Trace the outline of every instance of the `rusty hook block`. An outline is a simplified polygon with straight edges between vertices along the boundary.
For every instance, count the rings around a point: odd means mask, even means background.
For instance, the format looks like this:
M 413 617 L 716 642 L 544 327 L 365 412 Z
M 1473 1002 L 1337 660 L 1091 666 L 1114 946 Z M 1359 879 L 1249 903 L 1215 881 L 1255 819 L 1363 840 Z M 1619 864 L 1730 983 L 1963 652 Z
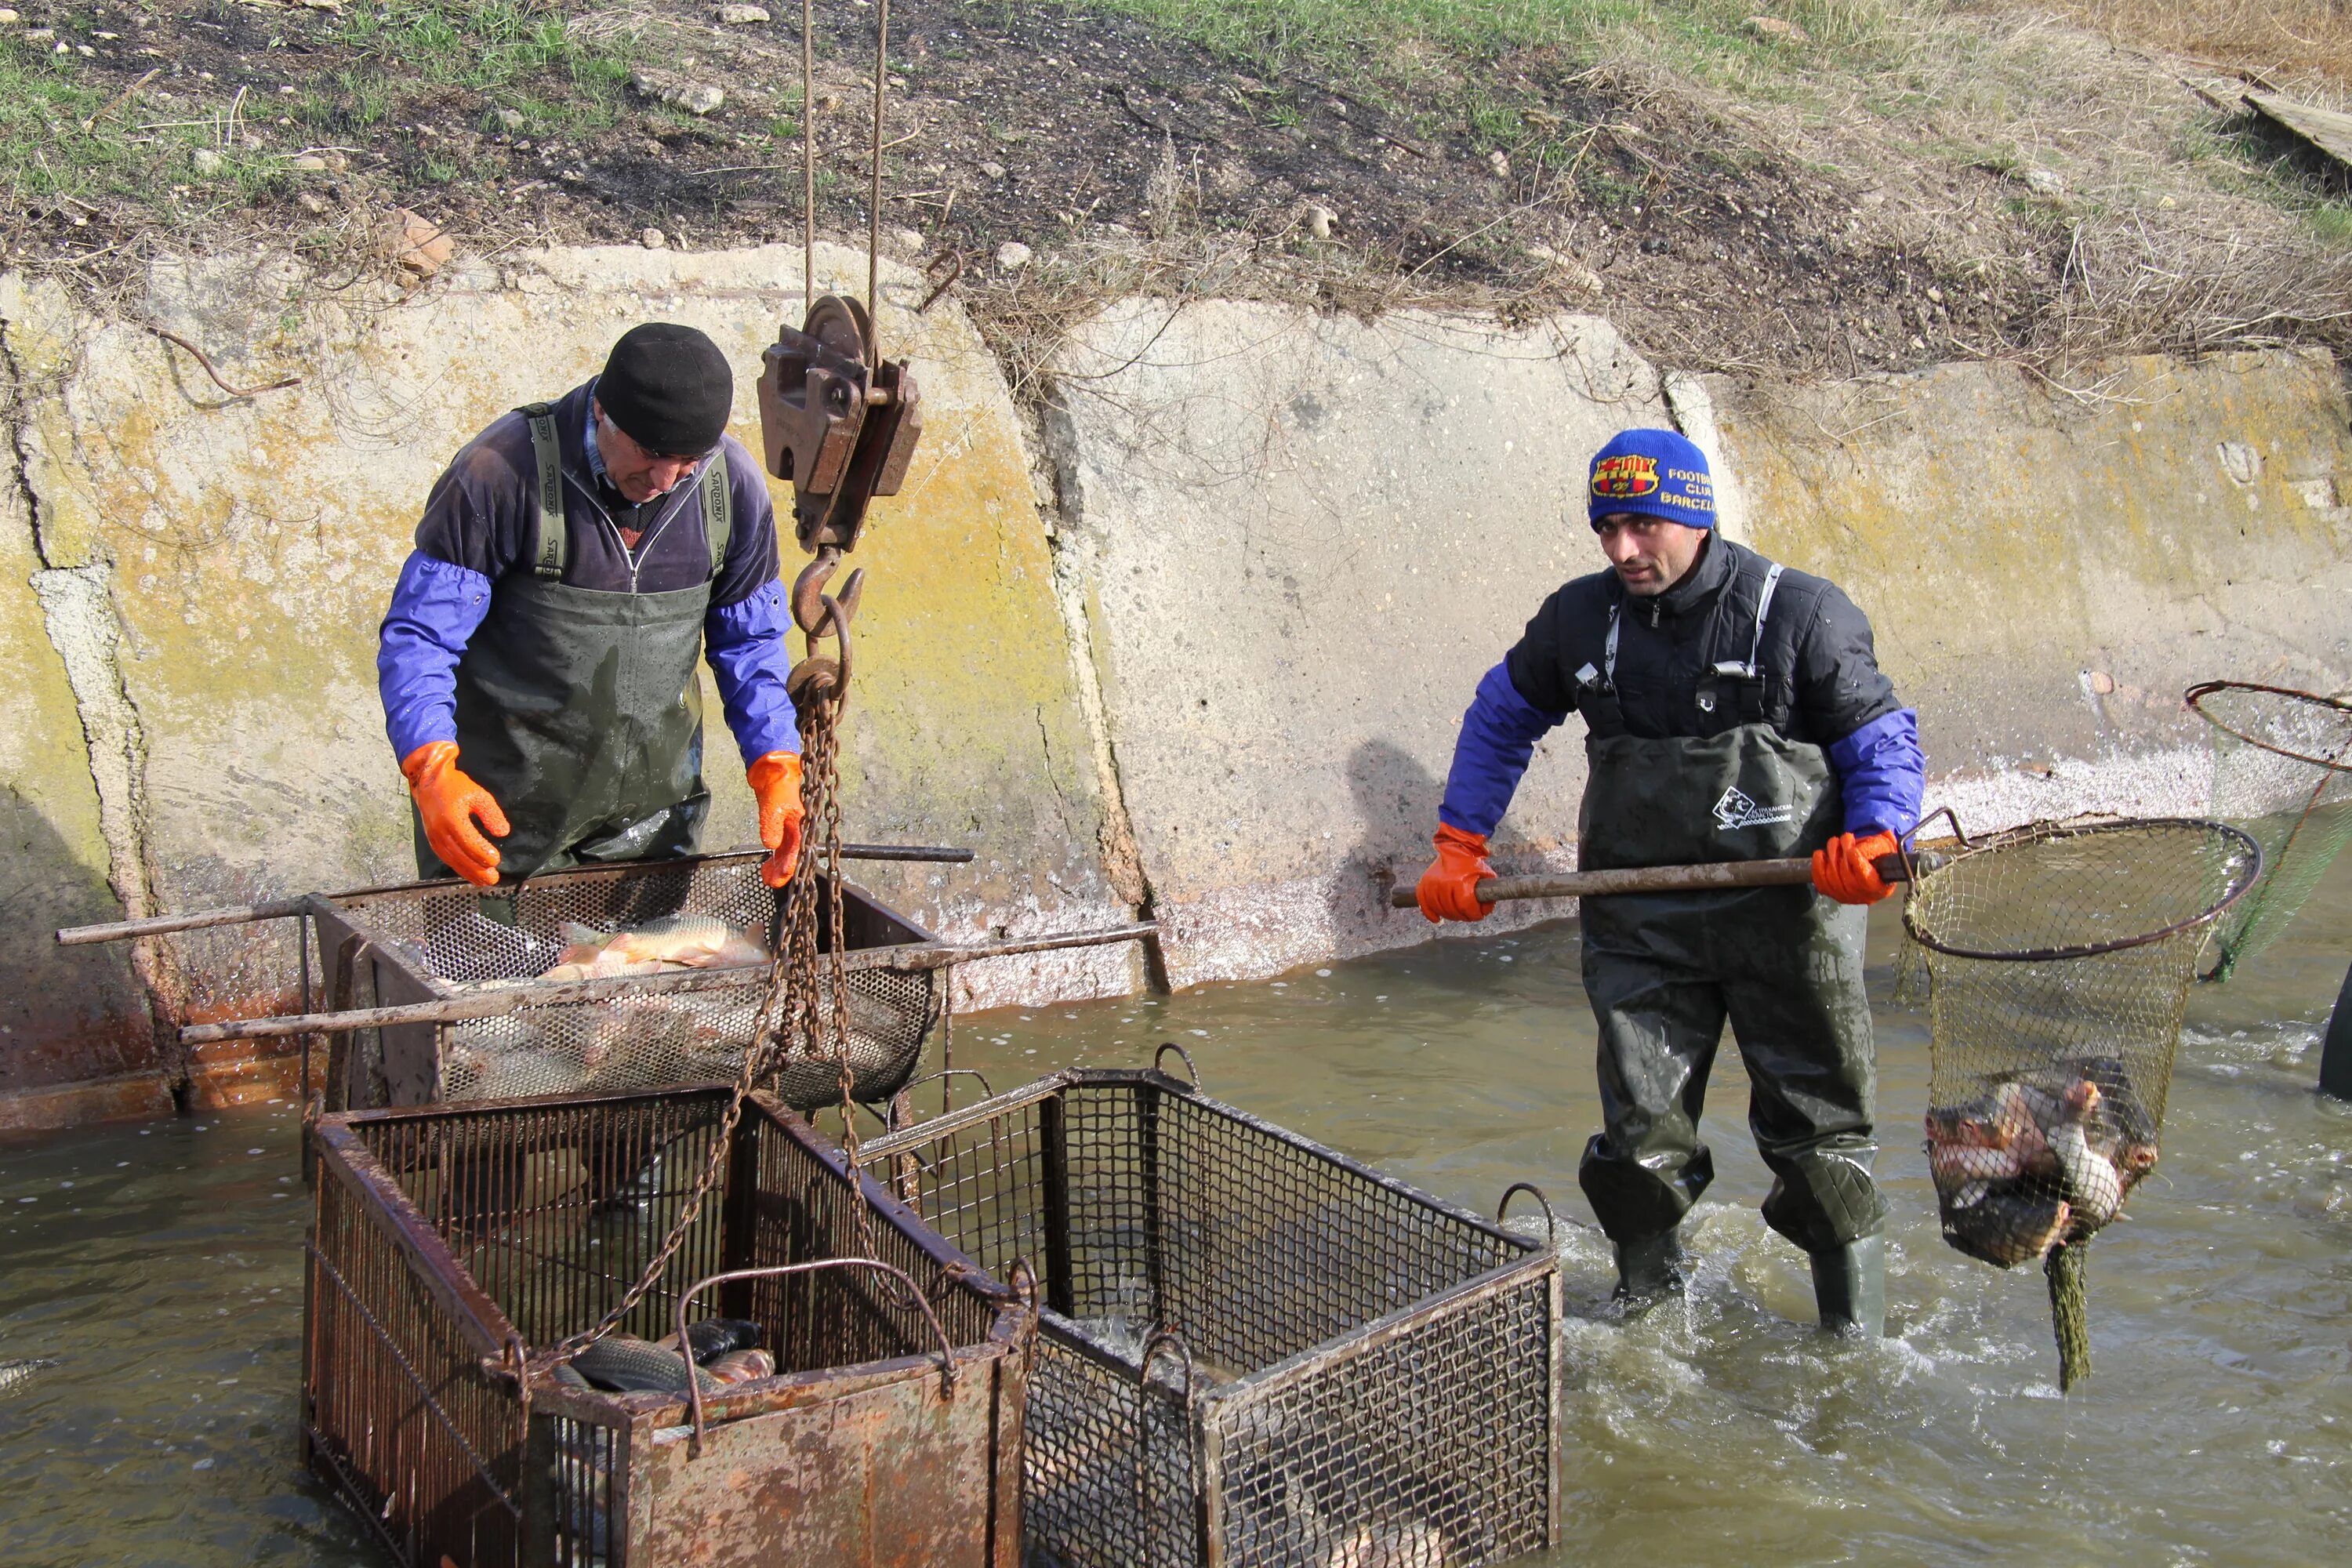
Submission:
M 795 536 L 804 550 L 854 548 L 870 499 L 896 494 L 904 480 L 921 427 L 919 391 L 903 362 L 868 363 L 873 332 L 862 304 L 828 294 L 814 301 L 801 330 L 780 326 L 778 341 L 764 352 L 758 386 L 764 458 L 771 473 L 795 487 Z

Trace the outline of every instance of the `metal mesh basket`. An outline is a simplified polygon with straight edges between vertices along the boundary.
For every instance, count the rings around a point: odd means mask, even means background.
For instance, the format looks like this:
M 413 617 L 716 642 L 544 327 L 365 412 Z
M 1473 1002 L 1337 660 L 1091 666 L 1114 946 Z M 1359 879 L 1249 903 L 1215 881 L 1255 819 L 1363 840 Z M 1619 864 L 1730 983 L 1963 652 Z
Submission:
M 709 916 L 772 950 L 778 904 L 759 877 L 760 852 L 568 870 L 529 880 L 509 899 L 488 899 L 462 883 L 425 884 L 320 900 L 320 940 L 333 1006 L 360 1007 L 486 995 L 512 998 L 502 1016 L 360 1032 L 330 1081 L 340 1103 L 374 1106 L 474 1101 L 728 1081 L 738 1073 L 765 988 L 767 966 L 646 977 L 624 995 L 592 1001 L 553 1001 L 540 976 L 562 952 L 565 921 L 604 931 L 640 928 L 675 915 Z M 844 888 L 844 921 L 853 959 L 847 987 L 847 1052 L 857 1099 L 885 1100 L 912 1077 L 942 1004 L 937 970 L 888 968 L 892 950 L 935 944 L 931 935 L 852 886 Z M 787 1103 L 803 1110 L 839 1101 L 838 1072 L 830 1059 L 787 1058 L 770 1085 Z M 830 976 L 820 976 L 821 1010 L 828 1024 L 833 1005 Z
M 1553 1253 L 1157 1073 L 1073 1070 L 865 1146 L 876 1169 L 891 1169 L 929 1223 L 992 1269 L 1018 1256 L 1042 1261 L 1046 1304 L 1026 1424 L 1026 1528 L 1034 1554 L 1075 1568 L 1167 1564 L 1475 1563 L 1503 1559 L 1557 1541 L 1560 1288 Z
M 2352 704 L 2296 690 L 2233 682 L 2210 682 L 2189 689 L 2185 700 L 2209 723 L 2215 752 L 2211 816 L 2243 828 L 2263 848 L 2264 869 L 2254 889 L 2228 913 L 2218 929 L 2217 961 L 2208 978 L 2225 980 L 2238 963 L 2263 950 L 2292 921 L 2352 833 Z
M 920 1224 L 870 1178 L 861 1178 L 875 1257 L 911 1279 L 944 1330 L 951 1384 L 941 1392 L 940 1334 L 912 1299 L 863 1268 L 730 1281 L 691 1299 L 688 1316 L 751 1319 L 778 1373 L 708 1401 L 703 1436 L 689 1442 L 689 1410 L 677 1394 L 600 1393 L 534 1365 L 526 1400 L 513 1373 L 532 1350 L 589 1326 L 620 1299 L 663 1241 L 712 1149 L 730 1096 L 708 1089 L 646 1096 L 327 1117 L 319 1126 L 316 1221 L 308 1278 L 303 1383 L 304 1454 L 404 1563 L 630 1568 L 672 1563 L 937 1562 L 1011 1566 L 1018 1558 L 1018 1447 L 1025 1384 L 1028 1310 Z M 681 1293 L 713 1272 L 841 1259 L 858 1249 L 857 1202 L 840 1154 L 776 1101 L 756 1095 L 735 1131 L 722 1182 L 661 1279 L 620 1329 L 650 1341 L 671 1333 Z
M 2217 822 L 2162 820 L 2029 828 L 1960 852 L 1915 882 L 1904 910 L 1906 932 L 1921 948 L 1930 981 L 1931 1076 L 1927 1144 L 1945 1239 L 1958 1250 L 2000 1267 L 2062 1258 L 2111 1221 L 2158 1158 L 2159 1136 L 2188 989 L 2212 925 L 2260 873 L 2261 850 L 2243 831 Z M 2087 1350 L 2070 1337 L 2080 1304 L 2079 1275 L 2066 1287 L 2052 1273 L 2062 1348 L 2070 1365 L 2086 1364 Z

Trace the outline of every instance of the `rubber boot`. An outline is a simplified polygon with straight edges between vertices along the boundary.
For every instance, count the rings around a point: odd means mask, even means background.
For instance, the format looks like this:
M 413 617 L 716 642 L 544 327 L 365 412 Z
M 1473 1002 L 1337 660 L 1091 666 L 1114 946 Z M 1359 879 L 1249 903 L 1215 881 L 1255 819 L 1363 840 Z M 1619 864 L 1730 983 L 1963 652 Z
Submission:
M 1671 1230 L 1643 1242 L 1620 1245 L 1616 1248 L 1619 1279 L 1612 1299 L 1627 1319 L 1639 1317 L 1668 1298 L 1681 1295 L 1685 1288 L 1682 1266 L 1687 1261 L 1676 1230 Z
M 1810 1255 L 1822 1331 L 1854 1338 L 1875 1338 L 1883 1336 L 1885 1312 L 1884 1235 L 1872 1235 L 1833 1250 Z

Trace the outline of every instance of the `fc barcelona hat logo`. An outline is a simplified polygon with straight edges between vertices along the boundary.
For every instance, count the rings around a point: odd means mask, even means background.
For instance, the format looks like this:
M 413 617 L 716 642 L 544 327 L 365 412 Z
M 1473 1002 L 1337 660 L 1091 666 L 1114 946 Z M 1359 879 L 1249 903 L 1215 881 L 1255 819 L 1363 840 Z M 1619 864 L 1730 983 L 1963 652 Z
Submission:
M 1659 489 L 1658 461 L 1654 457 L 1638 454 L 1621 454 L 1602 458 L 1594 464 L 1591 474 L 1591 491 L 1597 497 L 1618 499 L 1650 496 Z

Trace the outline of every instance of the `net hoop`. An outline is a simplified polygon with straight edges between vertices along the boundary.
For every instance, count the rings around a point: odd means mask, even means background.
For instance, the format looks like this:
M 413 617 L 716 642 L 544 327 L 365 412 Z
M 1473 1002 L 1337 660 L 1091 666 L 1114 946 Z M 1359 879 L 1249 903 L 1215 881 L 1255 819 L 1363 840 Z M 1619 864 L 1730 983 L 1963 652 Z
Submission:
M 1927 879 L 1947 875 L 1971 859 L 2029 845 L 2118 833 L 2138 833 L 2149 828 L 2188 828 L 2200 830 L 2226 842 L 2237 852 L 2233 876 L 2221 896 L 2192 915 L 2153 931 L 2093 943 L 2003 951 L 1973 949 L 1951 944 L 1931 936 L 1917 924 L 1917 892 L 1906 899 L 1903 925 L 1910 938 L 1930 951 L 1958 958 L 1999 962 L 2045 962 L 2088 957 L 2158 943 L 2213 921 L 2254 886 L 2263 869 L 2262 847 L 2251 835 L 2228 824 L 2200 817 L 2138 818 L 2074 826 L 2040 824 L 1955 854 Z
M 2352 724 L 2352 703 L 2302 690 L 2261 684 L 2223 680 L 2204 682 L 2189 688 L 2183 698 L 2186 704 L 2212 727 L 2247 744 L 2302 763 L 2336 773 L 2352 773 L 2352 762 L 2314 756 L 2268 742 L 2221 720 L 2203 707 L 2204 700 L 2220 692 L 2232 690 L 2284 698 L 2330 710 Z

